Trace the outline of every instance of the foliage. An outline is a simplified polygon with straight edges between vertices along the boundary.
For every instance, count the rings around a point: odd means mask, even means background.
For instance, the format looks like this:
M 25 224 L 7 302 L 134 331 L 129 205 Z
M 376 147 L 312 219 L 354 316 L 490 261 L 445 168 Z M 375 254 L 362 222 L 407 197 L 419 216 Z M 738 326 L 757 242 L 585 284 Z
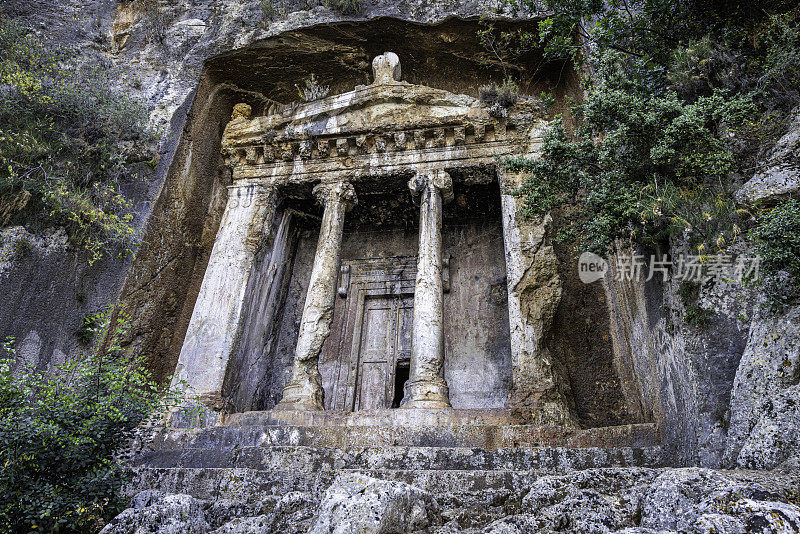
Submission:
M 259 4 L 261 11 L 263 20 L 266 22 L 275 20 L 286 15 L 286 7 L 282 4 L 281 0 L 260 0 Z
M 702 327 L 708 324 L 708 323 L 713 316 L 713 312 L 703 307 L 697 302 L 700 294 L 700 284 L 689 281 L 683 281 L 680 285 L 677 293 L 683 303 L 684 309 L 683 319 L 688 324 L 697 327 Z
M 780 271 L 785 271 L 800 280 L 800 202 L 796 200 L 789 200 L 768 211 L 758 219 L 756 226 L 751 230 L 750 235 L 756 243 L 756 252 L 762 257 L 762 266 L 766 272 L 773 273 Z
M 359 14 L 363 9 L 363 0 L 308 0 L 311 5 L 317 4 L 318 5 L 323 5 L 334 11 L 344 14 Z
M 495 27 L 494 24 L 485 20 L 481 20 L 478 35 L 479 41 L 485 52 L 477 58 L 482 65 L 495 67 L 501 70 L 506 81 L 511 78 L 511 71 L 520 69 L 519 64 L 528 51 L 540 44 L 537 35 L 522 30 L 502 31 Z
M 492 84 L 479 87 L 479 95 L 482 102 L 489 107 L 489 114 L 495 117 L 503 117 L 507 116 L 507 109 L 515 104 L 519 97 L 519 88 L 517 84 L 511 77 L 505 79 L 502 85 Z
M 73 64 L 70 53 L 28 33 L 10 19 L 0 17 L 0 196 L 26 190 L 34 196 L 29 211 L 51 223 L 65 225 L 73 241 L 88 250 L 90 263 L 109 253 L 123 255 L 132 253 L 136 243 L 131 202 L 120 192 L 120 182 L 129 174 L 121 144 L 150 138 L 146 128 L 147 113 L 144 104 L 113 90 L 109 73 L 100 68 L 79 67 Z
M 304 80 L 304 86 L 302 87 L 296 85 L 299 97 L 306 102 L 317 100 L 323 98 L 328 95 L 330 91 L 330 87 L 321 85 L 317 79 L 314 73 L 311 73 L 309 77 Z
M 30 369 L 12 371 L 13 339 L 7 340 L 3 347 L 7 357 L 0 359 L 0 461 L 4 467 L 0 474 L 0 490 L 4 496 L 0 503 L 0 532 L 88 532 L 95 531 L 124 507 L 117 495 L 129 472 L 117 461 L 115 453 L 150 415 L 176 399 L 174 393 L 164 397 L 150 377 L 140 357 L 126 355 L 118 343 L 128 326 L 125 318 L 111 327 L 106 350 L 99 350 L 99 344 L 87 359 L 68 362 L 50 374 Z M 95 328 L 95 334 L 108 331 L 108 316 L 105 312 Z
M 761 258 L 761 264 L 765 275 L 762 286 L 767 297 L 769 307 L 777 311 L 800 296 L 800 201 L 790 200 L 773 208 L 760 217 L 755 226 L 750 232 L 750 236 L 755 242 L 755 251 Z
M 752 218 L 748 211 L 738 210 L 732 198 L 733 176 L 751 171 L 761 149 L 784 130 L 789 110 L 797 103 L 800 8 L 788 1 L 740 2 L 712 6 L 692 1 L 654 2 L 647 0 L 522 0 L 514 4 L 549 14 L 527 40 L 517 34 L 494 40 L 513 50 L 511 43 L 536 43 L 550 59 L 570 59 L 581 66 L 585 76 L 585 99 L 569 109 L 576 124 L 565 124 L 557 116 L 545 138 L 541 158 L 525 162 L 510 158 L 503 162 L 510 170 L 526 173 L 525 185 L 520 189 L 527 215 L 541 213 L 565 203 L 576 204 L 578 216 L 573 220 L 582 248 L 602 254 L 608 251 L 616 239 L 625 238 L 656 248 L 672 235 L 684 236 L 701 255 L 714 249 L 722 250 L 741 237 Z
M 81 325 L 76 332 L 76 335 L 80 342 L 85 345 L 89 345 L 94 341 L 98 326 L 102 321 L 104 317 L 103 312 L 99 313 L 91 313 L 84 316 L 82 320 Z

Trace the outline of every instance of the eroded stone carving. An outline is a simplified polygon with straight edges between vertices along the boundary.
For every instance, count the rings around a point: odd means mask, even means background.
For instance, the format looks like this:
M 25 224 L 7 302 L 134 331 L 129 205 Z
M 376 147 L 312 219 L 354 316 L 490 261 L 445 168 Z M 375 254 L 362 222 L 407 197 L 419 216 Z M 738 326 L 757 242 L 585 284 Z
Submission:
M 274 219 L 277 191 L 274 187 L 259 185 L 243 185 L 229 187 L 227 205 L 189 325 L 173 381 L 174 386 L 186 381 L 190 392 L 206 405 L 216 409 L 224 409 L 226 400 L 222 398 L 223 383 L 228 365 L 239 336 L 245 302 L 245 290 L 251 275 L 257 251 Z
M 512 352 L 513 382 L 507 406 L 516 412 L 521 419 L 528 423 L 552 426 L 579 427 L 571 406 L 569 382 L 559 362 L 553 358 L 546 344 L 546 337 L 562 295 L 562 285 L 558 272 L 558 261 L 552 246 L 547 242 L 547 231 L 551 221 L 549 216 L 527 222 L 519 221 L 519 199 L 503 194 L 502 202 L 504 235 L 508 284 L 508 301 Z M 500 185 L 513 189 L 521 185 L 519 176 L 511 176 L 504 173 Z
M 387 83 L 401 80 L 401 69 L 399 57 L 394 52 L 386 52 L 382 55 L 378 56 L 373 59 L 372 66 L 375 84 Z
M 325 207 L 313 266 L 302 317 L 290 382 L 284 388 L 283 398 L 276 408 L 302 410 L 322 410 L 324 406 L 324 395 L 318 365 L 318 360 L 322 347 L 330 332 L 337 289 L 337 280 L 341 262 L 341 246 L 345 214 L 357 201 L 353 186 L 349 182 L 321 183 L 313 189 L 314 196 Z
M 496 164 L 496 157 L 538 151 L 543 116 L 537 103 L 521 98 L 503 119 L 492 117 L 479 99 L 400 81 L 400 64 L 398 56 L 387 52 L 373 61 L 375 84 L 250 119 L 250 107 L 238 106 L 223 136 L 223 153 L 236 183 L 263 183 L 294 187 L 322 182 L 314 191 L 326 207 L 302 317 L 291 378 L 284 390 L 280 408 L 315 410 L 323 408 L 323 392 L 317 362 L 323 344 L 330 332 L 339 271 L 344 214 L 356 199 L 351 183 L 383 177 L 389 181 L 412 170 L 418 175 L 408 185 L 419 199 L 420 238 L 413 322 L 414 352 L 403 407 L 449 407 L 449 390 L 441 372 L 444 364 L 442 250 L 442 207 L 452 196 L 452 178 L 442 170 L 471 169 Z M 503 220 L 507 258 L 512 350 L 513 390 L 507 406 L 524 414 L 526 420 L 544 424 L 575 425 L 564 380 L 544 341 L 562 293 L 553 251 L 544 239 L 544 227 L 526 225 L 515 217 L 517 205 L 511 196 L 503 199 Z
M 451 176 L 443 170 L 417 175 L 408 183 L 412 195 L 419 199 L 420 215 L 419 250 L 416 283 L 414 296 L 412 352 L 410 366 L 410 377 L 405 386 L 405 395 L 401 405 L 410 408 L 437 408 L 450 406 L 448 387 L 442 375 L 444 360 L 443 294 L 444 288 L 442 273 L 442 204 L 453 197 L 453 186 Z

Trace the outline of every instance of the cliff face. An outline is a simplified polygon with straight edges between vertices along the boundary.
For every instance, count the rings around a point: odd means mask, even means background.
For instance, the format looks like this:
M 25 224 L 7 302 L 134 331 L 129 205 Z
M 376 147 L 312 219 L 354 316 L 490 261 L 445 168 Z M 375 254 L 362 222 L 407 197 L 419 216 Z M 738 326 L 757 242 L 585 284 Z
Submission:
M 366 2 L 363 14 L 347 17 L 324 7 L 293 11 L 266 21 L 261 1 L 204 0 L 176 2 L 93 0 L 58 1 L 0 1 L 0 11 L 23 21 L 37 33 L 78 50 L 82 61 L 121 69 L 119 86 L 149 102 L 152 121 L 161 132 L 156 169 L 141 168 L 147 180 L 126 185 L 135 203 L 143 243 L 136 258 L 123 264 L 109 259 L 87 267 L 58 228 L 35 233 L 20 227 L 2 228 L 0 335 L 17 337 L 19 357 L 42 368 L 79 355 L 86 349 L 75 336 L 84 316 L 117 299 L 134 315 L 129 347 L 146 353 L 158 378 L 165 380 L 172 374 L 225 205 L 229 177 L 223 169 L 219 148 L 222 131 L 236 102 L 247 102 L 258 112 L 297 100 L 295 85 L 313 72 L 336 93 L 367 82 L 370 58 L 389 49 L 402 56 L 405 80 L 475 95 L 480 84 L 503 78 L 501 71 L 485 69 L 479 59 L 475 19 L 486 12 L 512 26 L 524 23 L 524 19 L 502 19 L 506 14 L 491 0 L 474 2 L 440 1 Z M 764 313 L 758 290 L 723 283 L 702 291 L 698 301 L 714 315 L 702 329 L 683 322 L 677 284 L 606 282 L 605 293 L 615 363 L 625 378 L 626 403 L 644 412 L 642 420 L 658 422 L 678 464 L 768 469 L 797 462 L 800 395 L 800 308 L 791 308 L 778 315 Z M 800 125 L 796 122 L 740 194 L 743 201 L 796 195 L 800 186 L 797 166 Z M 522 71 L 522 88 L 532 91 L 541 83 Z M 566 340 L 572 330 L 562 326 L 557 334 Z M 558 72 L 545 85 L 559 86 Z M 672 243 L 674 253 L 681 250 L 681 243 Z M 580 360 L 580 353 L 564 356 Z M 31 246 L 14 245 L 23 240 Z
M 663 283 L 656 278 L 648 283 L 621 280 L 609 275 L 605 281 L 616 357 L 632 370 L 644 403 L 655 420 L 661 421 L 667 444 L 675 448 L 677 462 L 684 465 L 724 466 L 772 470 L 783 462 L 796 462 L 798 447 L 797 425 L 784 423 L 797 415 L 800 359 L 798 307 L 789 307 L 777 313 L 771 311 L 757 284 L 740 284 L 726 279 L 705 285 L 698 291 L 695 304 L 711 312 L 703 325 L 692 325 L 686 318 L 687 302 L 680 297 L 680 283 L 674 279 Z M 798 126 L 798 112 L 788 131 L 768 154 L 753 177 L 737 193 L 738 199 L 746 205 L 757 200 L 769 205 L 781 198 L 796 196 L 800 188 Z M 682 242 L 672 240 L 669 252 L 672 257 L 690 253 Z M 734 253 L 756 254 L 741 246 Z M 614 261 L 630 251 L 620 251 Z
M 476 49 L 475 19 L 483 13 L 503 14 L 492 2 L 366 2 L 362 14 L 347 17 L 321 6 L 307 11 L 292 3 L 273 21 L 266 18 L 260 0 L 183 2 L 123 1 L 16 2 L 3 0 L 0 10 L 43 37 L 77 52 L 77 61 L 118 71 L 119 90 L 145 100 L 151 109 L 151 120 L 159 135 L 155 170 L 142 164 L 135 171 L 146 179 L 123 185 L 133 202 L 142 243 L 136 259 L 123 263 L 109 259 L 87 267 L 80 253 L 68 247 L 63 235 L 53 228 L 36 237 L 21 227 L 4 229 L 0 268 L 5 299 L 0 309 L 1 336 L 15 336 L 19 357 L 42 368 L 77 356 L 87 349 L 75 336 L 86 316 L 119 299 L 133 315 L 132 348 L 147 353 L 159 381 L 167 380 L 172 373 L 225 204 L 227 179 L 220 171 L 220 135 L 236 102 L 249 101 L 260 111 L 277 102 L 288 104 L 298 99 L 296 85 L 313 72 L 336 92 L 367 81 L 371 58 L 389 48 L 416 58 L 405 63 L 406 80 L 426 80 L 432 85 L 474 94 L 487 77 L 477 58 L 471 57 Z M 3 210 L 11 199 L 3 199 Z

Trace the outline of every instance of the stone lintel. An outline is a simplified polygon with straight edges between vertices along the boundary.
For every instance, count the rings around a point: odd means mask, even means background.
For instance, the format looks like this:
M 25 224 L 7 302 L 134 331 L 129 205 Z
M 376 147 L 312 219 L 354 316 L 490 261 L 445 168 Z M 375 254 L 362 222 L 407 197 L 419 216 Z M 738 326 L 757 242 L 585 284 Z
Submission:
M 354 181 L 373 176 L 386 176 L 413 169 L 425 172 L 438 168 L 447 168 L 470 167 L 495 164 L 497 156 L 519 154 L 520 146 L 497 142 L 471 147 L 458 147 L 373 155 L 328 158 L 324 160 L 287 161 L 235 166 L 233 172 L 233 180 L 284 180 L 296 183 L 308 183 L 328 179 L 334 175 Z

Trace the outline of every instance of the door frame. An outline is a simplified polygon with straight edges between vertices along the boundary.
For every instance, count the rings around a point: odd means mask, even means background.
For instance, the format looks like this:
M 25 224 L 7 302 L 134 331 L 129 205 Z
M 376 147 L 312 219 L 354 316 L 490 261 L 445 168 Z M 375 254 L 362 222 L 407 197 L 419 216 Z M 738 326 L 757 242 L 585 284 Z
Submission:
M 342 261 L 342 273 L 348 272 L 349 282 L 344 297 L 347 301 L 343 307 L 344 315 L 342 325 L 343 331 L 339 341 L 339 367 L 331 407 L 347 411 L 357 411 L 357 396 L 360 378 L 362 330 L 366 299 L 392 296 L 400 299 L 414 296 L 417 256 L 403 256 L 386 258 L 367 258 Z M 387 386 L 387 397 L 394 386 L 396 361 L 386 363 L 391 366 Z M 344 389 L 338 385 L 344 376 Z M 395 353 L 392 358 L 397 358 Z

